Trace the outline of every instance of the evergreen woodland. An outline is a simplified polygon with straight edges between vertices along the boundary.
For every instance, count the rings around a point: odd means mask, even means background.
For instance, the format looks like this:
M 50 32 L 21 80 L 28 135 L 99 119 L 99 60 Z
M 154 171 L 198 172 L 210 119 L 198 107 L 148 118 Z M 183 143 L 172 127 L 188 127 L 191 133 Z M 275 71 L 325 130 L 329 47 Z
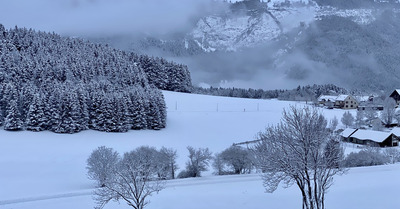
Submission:
M 77 38 L 65 38 L 53 33 L 37 32 L 31 29 L 17 28 L 6 30 L 0 23 L 0 124 L 7 130 L 22 130 L 39 131 L 48 130 L 58 133 L 73 133 L 88 129 L 111 132 L 124 132 L 130 129 L 160 129 L 166 127 L 166 105 L 160 89 L 185 92 L 190 91 L 191 87 L 190 75 L 186 66 L 167 61 L 161 58 L 154 58 L 113 49 L 106 45 L 94 44 Z

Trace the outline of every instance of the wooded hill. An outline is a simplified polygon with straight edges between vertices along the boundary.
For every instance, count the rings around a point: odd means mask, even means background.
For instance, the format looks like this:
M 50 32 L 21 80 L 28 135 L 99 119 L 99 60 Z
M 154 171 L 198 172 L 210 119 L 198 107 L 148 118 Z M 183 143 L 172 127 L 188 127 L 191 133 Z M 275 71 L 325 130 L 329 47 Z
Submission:
M 36 131 L 49 130 L 59 133 L 72 133 L 87 129 L 112 132 L 122 132 L 132 129 L 160 129 L 166 126 L 166 108 L 163 96 L 159 89 L 186 92 L 190 91 L 191 87 L 190 75 L 186 66 L 167 61 L 161 58 L 156 58 L 129 53 L 111 48 L 106 45 L 94 44 L 80 39 L 63 37 L 53 33 L 37 32 L 33 30 L 24 28 L 17 28 L 6 30 L 0 23 L 0 124 L 7 130 L 29 130 Z

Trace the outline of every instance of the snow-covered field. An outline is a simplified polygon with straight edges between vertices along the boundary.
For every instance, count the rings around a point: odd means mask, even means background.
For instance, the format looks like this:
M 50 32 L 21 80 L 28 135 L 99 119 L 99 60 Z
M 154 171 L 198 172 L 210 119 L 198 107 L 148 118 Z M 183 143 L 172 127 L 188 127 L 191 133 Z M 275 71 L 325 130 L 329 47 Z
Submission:
M 27 209 L 69 208 L 82 209 L 93 208 L 94 203 L 90 196 L 95 184 L 86 177 L 86 160 L 92 150 L 102 145 L 113 148 L 122 153 L 144 144 L 157 147 L 165 146 L 177 149 L 179 157 L 178 164 L 184 169 L 187 153 L 186 146 L 201 147 L 209 147 L 212 152 L 219 152 L 236 142 L 253 140 L 257 132 L 261 131 L 269 124 L 275 124 L 280 120 L 282 109 L 292 105 L 305 105 L 300 103 L 271 100 L 256 100 L 207 96 L 164 92 L 168 108 L 167 128 L 160 131 L 130 131 L 126 133 L 106 133 L 94 131 L 86 131 L 71 135 L 62 135 L 49 132 L 34 133 L 30 132 L 12 132 L 0 131 L 0 208 Z M 203 178 L 168 181 L 166 189 L 151 198 L 151 204 L 146 208 L 153 209 L 171 209 L 204 208 L 213 209 L 228 208 L 232 209 L 241 208 L 301 208 L 300 194 L 294 186 L 288 189 L 281 188 L 273 194 L 265 194 L 258 174 L 238 176 L 211 176 L 209 171 Z M 327 196 L 326 204 L 327 208 L 400 208 L 396 200 L 400 186 L 400 164 L 375 167 L 351 169 L 348 175 L 337 177 Z M 343 110 L 323 110 L 328 119 L 335 116 L 340 120 Z M 130 208 L 122 202 L 120 206 L 113 202 L 105 208 Z

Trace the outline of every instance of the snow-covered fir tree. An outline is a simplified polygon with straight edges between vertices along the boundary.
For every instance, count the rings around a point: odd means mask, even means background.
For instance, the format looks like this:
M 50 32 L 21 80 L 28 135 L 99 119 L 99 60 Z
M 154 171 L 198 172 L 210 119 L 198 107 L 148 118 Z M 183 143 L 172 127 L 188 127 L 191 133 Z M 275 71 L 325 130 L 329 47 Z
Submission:
M 20 118 L 20 114 L 18 108 L 17 102 L 15 99 L 10 101 L 7 110 L 7 115 L 5 119 L 4 125 L 4 129 L 6 130 L 15 131 L 20 130 L 23 128 L 23 124 Z

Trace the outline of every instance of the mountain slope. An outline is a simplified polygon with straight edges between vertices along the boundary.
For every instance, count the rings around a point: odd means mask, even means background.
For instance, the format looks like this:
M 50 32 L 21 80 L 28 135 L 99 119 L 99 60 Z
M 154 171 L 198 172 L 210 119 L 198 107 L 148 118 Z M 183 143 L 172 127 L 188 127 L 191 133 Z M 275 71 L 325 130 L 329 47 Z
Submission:
M 221 10 L 197 18 L 187 33 L 165 37 L 153 37 L 149 33 L 143 39 L 138 38 L 127 48 L 139 53 L 149 53 L 166 56 L 188 65 L 195 85 L 231 87 L 272 89 L 281 88 L 294 88 L 299 85 L 331 83 L 351 89 L 362 90 L 367 92 L 392 89 L 399 84 L 398 68 L 400 56 L 397 50 L 400 42 L 399 11 L 400 4 L 396 1 L 353 0 L 349 1 L 277 1 L 266 3 L 255 0 L 232 3 L 226 3 Z

